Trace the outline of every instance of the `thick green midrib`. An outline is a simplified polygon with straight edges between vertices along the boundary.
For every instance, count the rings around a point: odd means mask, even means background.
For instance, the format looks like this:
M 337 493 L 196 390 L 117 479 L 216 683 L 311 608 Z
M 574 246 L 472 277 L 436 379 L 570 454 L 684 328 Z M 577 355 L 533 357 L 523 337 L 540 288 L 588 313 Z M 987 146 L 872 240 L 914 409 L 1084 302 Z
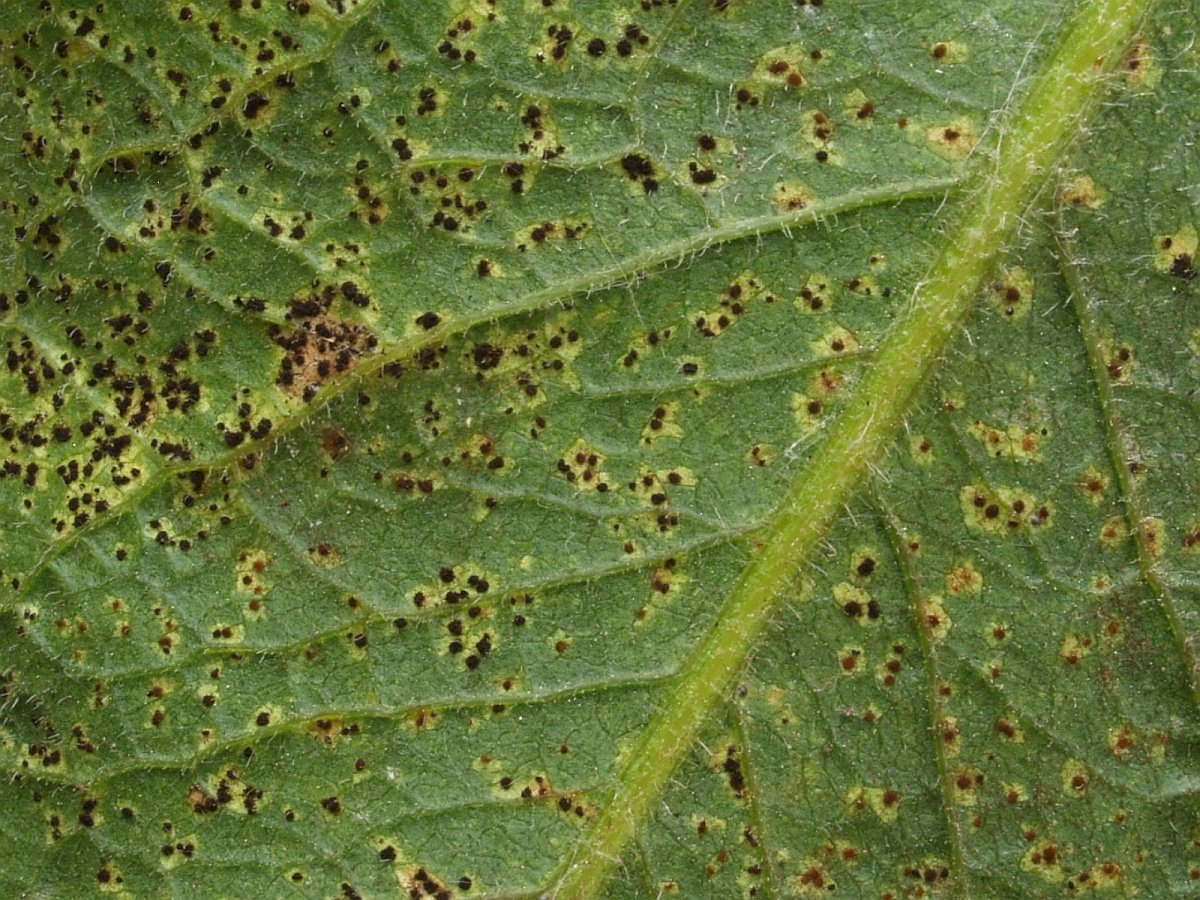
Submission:
M 1008 130 L 995 158 L 980 157 L 979 183 L 906 311 L 882 346 L 877 359 L 782 502 L 777 519 L 759 535 L 759 555 L 745 568 L 713 627 L 687 658 L 673 702 L 662 709 L 624 760 L 610 801 L 586 830 L 551 882 L 550 895 L 571 899 L 598 896 L 629 843 L 650 816 L 682 755 L 691 747 L 702 724 L 727 692 L 798 568 L 842 508 L 873 462 L 883 457 L 924 378 L 959 325 L 1000 250 L 1010 240 L 1028 205 L 1079 128 L 1087 107 L 1136 28 L 1152 0 L 1097 0 L 1084 4 L 1027 94 L 1003 126 Z
M 1188 679 L 1193 701 L 1200 705 L 1200 662 L 1172 596 L 1156 566 L 1146 533 L 1146 516 L 1138 487 L 1129 470 L 1122 439 L 1125 433 L 1101 350 L 1101 332 L 1090 310 L 1090 293 L 1079 271 L 1073 245 L 1065 236 L 1061 223 L 1056 235 L 1059 268 L 1068 289 L 1091 369 L 1111 462 L 1120 491 L 1126 522 L 1134 539 L 1140 574 L 1157 599 L 1188 671 Z
M 20 573 L 21 587 L 0 601 L 0 608 L 13 606 L 25 593 L 37 574 L 84 535 L 134 508 L 177 473 L 194 471 L 215 472 L 236 469 L 237 460 L 267 448 L 302 425 L 348 391 L 359 386 L 393 362 L 405 361 L 424 347 L 438 344 L 481 325 L 534 312 L 573 297 L 586 296 L 635 278 L 671 262 L 704 252 L 710 247 L 779 232 L 792 227 L 818 222 L 827 217 L 878 205 L 943 196 L 961 183 L 954 177 L 932 178 L 896 183 L 844 194 L 828 200 L 819 199 L 794 213 L 753 218 L 703 230 L 570 280 L 519 296 L 510 302 L 451 319 L 416 337 L 398 340 L 389 349 L 364 359 L 344 377 L 325 383 L 314 399 L 277 424 L 269 437 L 244 444 L 235 451 L 217 453 L 205 460 L 194 460 L 183 463 L 158 462 L 154 473 L 126 493 L 108 514 L 100 516 L 51 545 L 31 568 Z

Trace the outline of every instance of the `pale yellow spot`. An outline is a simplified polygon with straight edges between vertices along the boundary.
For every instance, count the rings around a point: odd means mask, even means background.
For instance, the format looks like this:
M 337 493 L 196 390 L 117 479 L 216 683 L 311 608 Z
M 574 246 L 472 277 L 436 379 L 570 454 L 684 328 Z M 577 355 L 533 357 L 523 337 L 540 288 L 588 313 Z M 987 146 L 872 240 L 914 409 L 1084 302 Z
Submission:
M 776 185 L 772 195 L 773 201 L 778 211 L 782 214 L 786 214 L 798 212 L 810 206 L 813 202 L 813 198 L 810 192 L 802 186 L 791 182 L 784 182 Z
M 943 598 L 939 595 L 933 595 L 920 602 L 918 606 L 918 612 L 921 624 L 933 640 L 938 641 L 944 640 L 948 635 L 952 626 L 951 619 L 944 606 Z
M 1151 557 L 1157 559 L 1163 554 L 1166 534 L 1166 523 L 1161 517 L 1150 517 L 1145 519 L 1139 524 L 1146 550 Z
M 1099 535 L 1101 542 L 1110 548 L 1117 546 L 1128 537 L 1128 527 L 1123 517 L 1113 516 L 1106 520 L 1100 528 Z
M 1023 268 L 1015 267 L 1003 270 L 1000 275 L 992 284 L 990 290 L 990 297 L 993 305 L 1001 314 L 1005 320 L 1014 321 L 1022 319 L 1030 310 L 1036 290 L 1036 283 L 1030 274 Z
M 1135 730 L 1129 725 L 1111 728 L 1107 737 L 1108 748 L 1116 758 L 1122 761 L 1127 761 L 1138 745 L 1138 736 Z
M 1099 190 L 1090 176 L 1084 175 L 1079 175 L 1062 184 L 1059 194 L 1059 200 L 1061 204 L 1091 209 L 1098 209 L 1103 205 L 1105 197 Z
M 1094 466 L 1088 468 L 1082 475 L 1078 484 L 1080 489 L 1096 507 L 1103 501 L 1110 484 L 1108 476 Z
M 880 290 L 878 282 L 874 276 L 869 274 L 852 277 L 846 284 L 846 287 L 852 292 L 864 297 L 872 297 L 880 295 Z
M 1031 846 L 1022 857 L 1021 866 L 1023 870 L 1040 875 L 1045 881 L 1057 884 L 1064 880 L 1065 874 L 1061 864 L 1061 850 L 1053 841 L 1043 840 Z
M 950 775 L 951 791 L 953 800 L 956 805 L 967 807 L 974 807 L 978 801 L 978 788 L 983 782 L 982 772 L 978 768 L 971 766 L 958 766 Z
M 790 89 L 802 87 L 806 82 L 803 72 L 804 61 L 808 57 L 802 45 L 792 43 L 784 45 L 768 51 L 760 57 L 753 70 L 752 79 L 765 84 L 771 84 Z
M 1178 272 L 1182 269 L 1196 270 L 1200 263 L 1197 259 L 1197 253 L 1200 248 L 1200 235 L 1195 227 L 1189 224 L 1170 234 L 1159 235 L 1154 238 L 1152 263 L 1156 270 L 1163 273 Z
M 832 590 L 832 596 L 835 603 L 844 614 L 861 625 L 873 622 L 869 614 L 869 609 L 872 597 L 868 592 L 849 583 L 843 582 L 834 586 Z
M 969 56 L 968 45 L 955 41 L 940 41 L 933 44 L 930 49 L 930 55 L 938 65 L 947 64 L 956 64 L 964 62 Z
M 853 788 L 847 795 L 845 801 L 847 808 L 852 811 L 868 808 L 883 822 L 892 822 L 897 819 L 901 802 L 901 797 L 898 791 L 874 787 L 864 787 Z
M 1099 351 L 1104 363 L 1109 379 L 1117 383 L 1128 383 L 1137 367 L 1137 362 L 1134 356 L 1133 350 L 1128 344 L 1119 344 L 1108 338 L 1102 338 L 1099 342 Z
M 961 161 L 970 154 L 978 143 L 978 138 L 972 123 L 964 119 L 959 119 L 946 124 L 933 126 L 927 129 L 925 133 L 927 144 L 935 153 L 950 161 Z
M 844 96 L 842 113 L 844 120 L 861 127 L 871 128 L 874 124 L 875 112 L 874 104 L 861 89 L 856 88 Z
M 820 423 L 827 413 L 825 405 L 821 400 L 811 397 L 806 394 L 793 394 L 791 404 L 796 422 L 806 429 L 810 428 Z
M 823 275 L 815 274 L 810 276 L 805 285 L 800 291 L 795 302 L 801 310 L 814 313 L 826 312 L 831 309 L 833 299 L 830 279 Z M 1198 338 L 1198 346 L 1200 346 L 1200 338 Z
M 1161 70 L 1151 52 L 1149 44 L 1145 39 L 1139 39 L 1132 44 L 1126 54 L 1121 70 L 1128 82 L 1138 87 L 1152 88 L 1157 84 L 1161 76 Z
M 1037 461 L 1042 458 L 1040 449 L 1041 443 L 1048 435 L 1048 429 L 1044 427 L 1027 428 L 1017 423 L 1001 426 L 991 425 L 977 419 L 971 426 L 970 433 L 985 446 L 990 456 L 1025 461 Z
M 952 567 L 945 577 L 946 588 L 950 593 L 958 595 L 966 594 L 978 597 L 983 587 L 983 575 L 970 561 L 965 561 Z
M 845 328 L 838 326 L 819 339 L 810 343 L 810 347 L 815 356 L 836 355 L 841 355 L 858 351 L 860 345 L 854 334 Z
M 1064 796 L 1077 799 L 1086 796 L 1087 788 L 1089 781 L 1089 775 L 1086 767 L 1081 761 L 1072 758 L 1066 760 L 1063 764 L 1060 771 L 1060 779 L 1061 789 Z
M 1002 536 L 1045 530 L 1053 518 L 1053 504 L 1042 502 L 1018 489 L 1004 487 L 993 489 L 981 484 L 965 485 L 960 491 L 960 503 L 966 525 L 971 529 Z
M 518 249 L 529 251 L 548 244 L 579 239 L 588 228 L 590 224 L 580 219 L 540 220 L 515 232 L 513 240 Z
M 595 492 L 602 483 L 607 490 L 613 486 L 611 478 L 603 469 L 605 456 L 582 439 L 578 439 L 563 452 L 561 459 L 563 465 L 558 467 L 559 472 L 579 491 L 588 492 Z
M 1062 641 L 1059 648 L 1059 657 L 1065 662 L 1071 665 L 1075 665 L 1090 654 L 1094 641 L 1090 636 L 1086 635 L 1081 636 L 1069 633 Z
M 795 895 L 804 896 L 814 896 L 826 897 L 836 890 L 836 885 L 829 872 L 821 862 L 811 857 L 800 861 L 796 871 L 800 874 L 793 875 L 789 881 L 790 892 Z
M 935 455 L 933 445 L 931 441 L 923 435 L 910 434 L 908 439 L 910 453 L 914 461 L 921 465 L 926 466 L 932 465 L 935 460 Z

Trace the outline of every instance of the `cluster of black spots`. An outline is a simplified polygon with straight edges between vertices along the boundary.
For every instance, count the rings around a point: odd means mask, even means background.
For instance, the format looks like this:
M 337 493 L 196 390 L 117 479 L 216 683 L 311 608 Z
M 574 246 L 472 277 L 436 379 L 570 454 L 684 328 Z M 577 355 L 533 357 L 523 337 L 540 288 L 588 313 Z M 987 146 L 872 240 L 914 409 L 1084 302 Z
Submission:
M 849 618 L 858 620 L 862 618 L 865 614 L 867 618 L 873 621 L 878 620 L 881 615 L 881 609 L 879 603 L 875 600 L 871 598 L 865 606 L 859 600 L 849 600 L 843 604 L 842 609 L 843 613 Z
M 422 117 L 430 115 L 438 111 L 439 107 L 436 87 L 431 86 L 423 86 L 418 91 L 418 104 L 416 108 L 417 115 Z
M 423 867 L 418 867 L 407 880 L 407 896 L 413 900 L 420 900 L 425 897 L 431 897 L 435 900 L 449 900 L 454 896 L 451 888 Z M 468 886 L 462 890 L 469 890 L 472 883 L 471 879 L 464 876 L 460 881 L 459 886 L 465 881 Z
M 522 177 L 525 173 L 524 164 L 518 161 L 511 161 L 504 164 L 501 171 L 504 176 L 510 180 L 510 185 L 511 191 L 515 194 L 523 194 L 525 185 Z
M 630 179 L 641 184 L 643 191 L 647 194 L 658 191 L 659 183 L 655 175 L 655 168 L 649 157 L 643 154 L 627 154 L 620 161 L 622 169 Z
M 543 108 L 536 104 L 530 104 L 524 110 L 520 118 L 521 122 L 527 127 L 530 133 L 530 140 L 520 142 L 518 146 L 521 152 L 527 154 L 532 153 L 546 137 L 546 127 Z M 547 146 L 542 148 L 540 156 L 543 161 L 547 161 L 557 158 L 567 151 L 564 145 L 559 144 L 552 148 Z
M 922 881 L 927 884 L 932 885 L 948 880 L 950 876 L 950 871 L 948 867 L 941 865 L 917 865 L 915 866 L 905 866 L 902 871 L 904 876 L 913 881 Z
M 741 766 L 739 749 L 734 745 L 729 745 L 726 749 L 721 765 L 731 789 L 736 797 L 741 798 L 745 796 L 746 783 L 744 774 Z
M 547 35 L 554 41 L 550 53 L 551 58 L 558 62 L 565 59 L 571 44 L 575 36 L 571 28 L 564 24 L 551 25 L 547 29 Z
M 474 31 L 475 25 L 472 19 L 468 17 L 464 17 L 447 29 L 446 39 L 439 44 L 437 48 L 438 53 L 445 56 L 453 62 L 462 61 L 468 63 L 474 62 L 477 57 L 474 49 L 461 50 L 455 43 L 458 38 L 468 36 Z
M 541 246 L 552 240 L 560 237 L 566 240 L 574 240 L 579 239 L 589 226 L 586 222 L 580 222 L 573 224 L 550 221 L 543 221 L 532 228 L 529 233 L 529 238 L 534 246 Z M 525 252 L 529 247 L 529 243 L 523 242 L 517 245 L 518 251 Z
M 252 405 L 245 401 L 241 401 L 236 409 L 237 423 L 235 427 L 228 426 L 224 423 L 218 422 L 216 428 L 221 433 L 224 444 L 231 449 L 239 447 L 247 440 L 259 441 L 265 439 L 270 433 L 273 427 L 273 422 L 269 418 L 261 417 L 255 418 Z
M 689 170 L 691 174 L 691 179 L 694 184 L 702 186 L 708 185 L 714 183 L 717 179 L 717 174 L 713 169 L 699 166 L 701 165 L 693 162 L 689 164 Z
M 1186 281 L 1192 281 L 1198 276 L 1195 267 L 1195 261 L 1191 253 L 1184 251 L 1174 252 L 1168 274 Z M 1160 247 L 1163 251 L 1171 252 L 1174 246 L 1174 239 L 1169 236 L 1161 238 Z
M 285 318 L 294 324 L 290 328 L 272 324 L 266 329 L 270 340 L 285 351 L 276 383 L 288 393 L 309 401 L 327 381 L 352 369 L 361 357 L 374 351 L 378 344 L 378 338 L 362 325 L 333 318 L 329 310 L 339 297 L 356 306 L 363 307 L 370 305 L 370 299 L 354 282 L 348 281 L 337 287 L 327 285 L 324 289 L 290 300 Z

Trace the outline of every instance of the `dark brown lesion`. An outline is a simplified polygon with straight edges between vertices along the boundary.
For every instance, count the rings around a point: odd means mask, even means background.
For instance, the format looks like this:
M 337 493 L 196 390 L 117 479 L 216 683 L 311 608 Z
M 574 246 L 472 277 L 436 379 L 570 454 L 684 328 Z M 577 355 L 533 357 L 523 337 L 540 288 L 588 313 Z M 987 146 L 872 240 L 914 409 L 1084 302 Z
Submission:
M 268 338 L 284 351 L 276 383 L 284 392 L 307 401 L 312 400 L 322 385 L 351 371 L 363 356 L 374 352 L 378 345 L 378 338 L 364 325 L 337 319 L 329 310 L 341 294 L 354 294 L 345 298 L 361 306 L 364 295 L 356 286 L 350 291 L 339 289 L 330 288 L 291 300 L 286 318 L 292 322 L 292 326 L 270 325 L 267 330 Z

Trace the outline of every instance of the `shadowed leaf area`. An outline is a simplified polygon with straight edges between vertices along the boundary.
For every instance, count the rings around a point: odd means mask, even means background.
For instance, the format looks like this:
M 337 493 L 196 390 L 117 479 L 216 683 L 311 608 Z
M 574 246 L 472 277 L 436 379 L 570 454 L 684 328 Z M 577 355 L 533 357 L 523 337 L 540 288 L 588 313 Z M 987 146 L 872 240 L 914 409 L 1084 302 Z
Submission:
M 1007 136 L 1002 111 L 1021 96 L 1082 2 L 853 3 L 848 0 L 134 0 L 76 5 L 60 0 L 5 0 L 0 15 L 0 877 L 4 895 L 517 897 L 546 894 L 580 853 L 648 722 L 680 700 L 679 673 L 767 533 L 761 530 L 872 362 Z M 1023 223 L 902 428 L 789 589 L 728 699 L 712 716 L 599 896 L 1171 896 L 1200 890 L 1200 469 L 1200 311 L 1197 3 L 1176 0 L 1159 5 L 1104 86 L 1096 114 Z

